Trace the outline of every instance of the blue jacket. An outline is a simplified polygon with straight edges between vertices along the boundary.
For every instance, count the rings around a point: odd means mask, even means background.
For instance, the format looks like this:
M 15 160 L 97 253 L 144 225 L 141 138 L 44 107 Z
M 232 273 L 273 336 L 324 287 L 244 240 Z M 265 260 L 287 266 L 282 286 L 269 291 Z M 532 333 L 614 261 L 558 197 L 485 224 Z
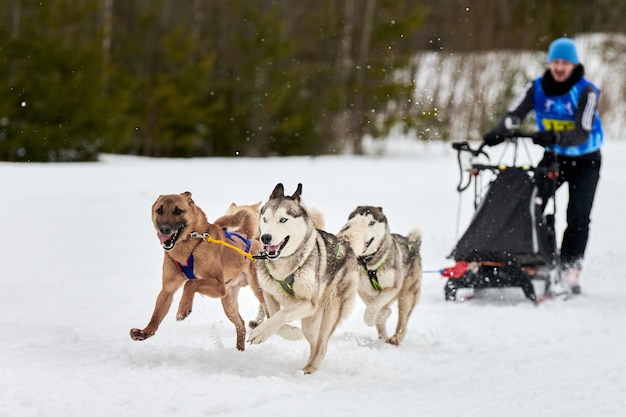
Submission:
M 547 130 L 562 131 L 574 130 L 576 123 L 576 114 L 578 109 L 580 94 L 588 87 L 592 88 L 596 95 L 589 95 L 595 99 L 596 103 L 588 103 L 580 121 L 584 129 L 590 132 L 587 140 L 579 145 L 570 146 L 553 145 L 555 152 L 560 155 L 575 157 L 592 153 L 600 149 L 604 140 L 603 128 L 596 108 L 600 93 L 599 89 L 592 83 L 583 77 L 566 93 L 560 96 L 546 96 L 541 84 L 541 76 L 533 81 L 533 92 L 535 116 L 539 130 L 543 131 Z

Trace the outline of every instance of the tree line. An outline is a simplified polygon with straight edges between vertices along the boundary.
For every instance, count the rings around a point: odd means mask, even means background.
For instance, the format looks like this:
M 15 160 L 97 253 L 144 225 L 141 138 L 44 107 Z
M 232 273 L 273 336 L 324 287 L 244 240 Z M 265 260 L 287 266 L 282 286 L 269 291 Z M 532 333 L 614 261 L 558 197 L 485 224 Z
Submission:
M 159 157 L 313 155 L 345 151 L 360 154 L 363 135 L 384 138 L 392 127 L 411 129 L 436 116 L 413 100 L 415 84 L 410 77 L 400 76 L 417 51 L 545 47 L 553 37 L 589 30 L 616 30 L 626 7 L 616 0 L 597 0 L 592 8 L 584 1 L 498 1 L 302 0 L 58 0 L 52 2 L 28 0 L 4 0 L 0 5 L 0 161 L 93 161 L 103 152 Z

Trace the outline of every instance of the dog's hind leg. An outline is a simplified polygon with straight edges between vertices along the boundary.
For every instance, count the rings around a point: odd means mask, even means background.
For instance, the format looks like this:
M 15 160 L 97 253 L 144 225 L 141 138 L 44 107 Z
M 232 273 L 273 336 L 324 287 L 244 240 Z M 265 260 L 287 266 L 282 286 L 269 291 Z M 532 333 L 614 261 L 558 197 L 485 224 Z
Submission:
M 356 298 L 357 276 L 351 277 L 344 277 L 345 283 L 336 288 L 333 294 L 326 295 L 328 300 L 327 305 L 322 305 L 318 308 L 323 309 L 323 313 L 311 323 L 311 328 L 318 333 L 316 339 L 311 345 L 311 350 L 309 358 L 303 369 L 304 374 L 310 374 L 316 371 L 319 367 L 326 355 L 329 340 L 339 324 L 352 310 Z M 303 319 L 303 331 L 305 326 Z
M 302 333 L 310 346 L 310 355 L 317 349 L 318 337 L 320 331 L 320 327 L 323 314 L 319 313 L 302 319 Z
M 303 328 L 305 336 L 310 344 L 310 354 L 307 362 L 302 370 L 306 374 L 311 374 L 317 370 L 326 355 L 329 338 L 333 333 L 340 320 L 340 314 L 341 306 L 337 303 L 332 303 L 324 310 L 323 314 L 318 314 L 316 318 L 311 318 L 310 322 L 306 324 L 303 319 Z
M 419 298 L 419 291 L 416 292 L 414 288 L 410 291 L 405 291 L 398 299 L 398 321 L 394 335 L 387 339 L 387 343 L 394 345 L 398 345 L 405 339 L 407 327 L 409 317 L 413 310 Z
M 422 271 L 421 267 L 421 263 L 418 258 L 412 266 L 410 271 L 406 278 L 398 298 L 398 319 L 395 334 L 386 341 L 393 345 L 397 345 L 401 343 L 406 336 L 407 324 L 410 316 L 414 308 L 419 301 L 421 294 Z
M 221 300 L 224 311 L 228 319 L 235 325 L 236 331 L 236 348 L 241 351 L 244 351 L 245 347 L 245 340 L 246 330 L 244 321 L 239 313 L 238 296 L 239 286 L 234 286 L 229 288 L 226 295 Z

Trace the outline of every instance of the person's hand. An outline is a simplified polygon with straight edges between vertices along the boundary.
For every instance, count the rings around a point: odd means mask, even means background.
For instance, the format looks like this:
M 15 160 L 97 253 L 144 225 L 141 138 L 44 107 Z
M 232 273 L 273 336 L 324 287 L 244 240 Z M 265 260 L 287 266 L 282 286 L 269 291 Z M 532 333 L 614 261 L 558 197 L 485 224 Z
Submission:
M 488 146 L 493 146 L 497 145 L 501 143 L 505 140 L 505 136 L 501 134 L 500 134 L 493 131 L 486 133 L 483 137 L 483 142 Z
M 548 147 L 552 145 L 556 142 L 557 137 L 554 131 L 540 131 L 533 134 L 532 137 L 533 143 L 539 145 L 543 147 Z

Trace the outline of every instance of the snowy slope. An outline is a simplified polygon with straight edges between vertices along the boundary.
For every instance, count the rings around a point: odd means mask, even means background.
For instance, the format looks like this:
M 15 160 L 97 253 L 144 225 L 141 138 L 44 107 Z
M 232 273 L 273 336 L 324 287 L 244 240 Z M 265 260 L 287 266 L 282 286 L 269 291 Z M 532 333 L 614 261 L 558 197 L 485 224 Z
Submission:
M 455 304 L 443 302 L 443 280 L 436 274 L 424 275 L 423 296 L 411 318 L 405 343 L 397 348 L 376 340 L 374 330 L 363 325 L 361 301 L 331 339 L 328 355 L 317 373 L 306 377 L 299 372 L 309 352 L 305 341 L 289 342 L 274 336 L 263 344 L 236 351 L 234 329 L 226 319 L 217 300 L 197 296 L 193 315 L 179 324 L 171 310 L 154 338 L 141 342 L 132 341 L 127 332 L 148 322 L 159 287 L 162 251 L 150 221 L 150 206 L 159 194 L 192 191 L 197 204 L 214 220 L 234 201 L 243 204 L 266 200 L 277 181 L 284 182 L 288 192 L 302 181 L 305 202 L 325 212 L 328 231 L 336 232 L 358 204 L 382 205 L 394 232 L 405 233 L 417 225 L 424 233 L 422 253 L 425 270 L 451 265 L 446 256 L 457 239 L 456 222 L 458 205 L 456 155 L 439 144 L 383 158 L 338 156 L 313 158 L 154 160 L 106 155 L 101 163 L 69 164 L 0 164 L 4 237 L 0 242 L 0 417 L 9 416 L 281 416 L 531 416 L 621 416 L 626 410 L 625 294 L 626 252 L 622 243 L 626 230 L 622 214 L 625 142 L 608 142 L 583 278 L 583 296 L 568 302 L 555 301 L 536 307 L 525 300 L 520 290 L 499 291 L 484 299 Z M 241 292 L 243 314 L 247 320 L 256 314 L 256 305 L 248 288 Z M 471 212 L 471 198 L 464 196 L 461 207 L 465 219 Z

